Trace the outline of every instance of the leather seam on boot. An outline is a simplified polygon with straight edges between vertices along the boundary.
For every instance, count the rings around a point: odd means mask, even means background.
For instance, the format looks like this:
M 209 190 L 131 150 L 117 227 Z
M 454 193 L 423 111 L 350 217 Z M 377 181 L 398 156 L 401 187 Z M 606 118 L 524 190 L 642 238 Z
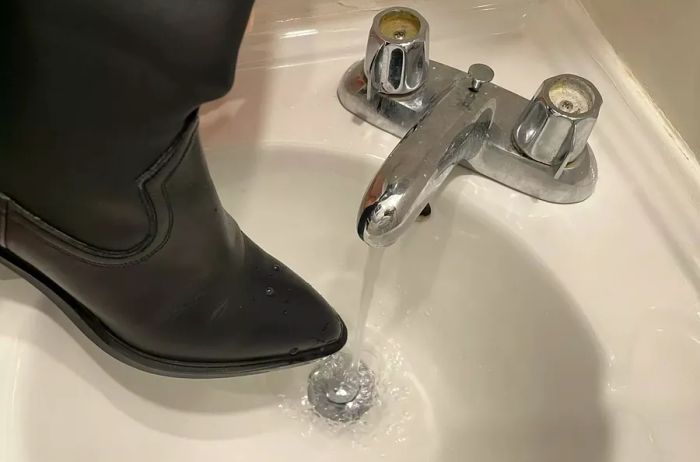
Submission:
M 166 185 L 184 159 L 196 137 L 198 122 L 196 115 L 161 157 L 140 177 L 138 187 L 143 200 L 147 205 L 150 231 L 142 243 L 131 249 L 120 251 L 116 251 L 98 248 L 80 241 L 64 233 L 45 222 L 10 199 L 6 207 L 5 228 L 10 221 L 33 232 L 51 247 L 91 265 L 109 267 L 122 267 L 140 263 L 159 251 L 169 240 L 173 222 L 173 211 L 168 195 Z
M 7 247 L 6 240 L 6 236 L 8 209 L 9 200 L 4 196 L 0 195 L 0 247 Z

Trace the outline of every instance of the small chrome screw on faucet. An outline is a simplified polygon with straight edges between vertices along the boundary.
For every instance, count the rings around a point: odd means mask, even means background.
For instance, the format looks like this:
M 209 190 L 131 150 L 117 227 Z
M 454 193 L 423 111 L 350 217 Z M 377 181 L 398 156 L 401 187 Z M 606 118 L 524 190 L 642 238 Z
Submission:
M 492 81 L 494 77 L 494 71 L 488 66 L 484 64 L 479 63 L 473 64 L 469 67 L 468 74 L 470 78 L 470 84 L 469 88 L 473 91 L 478 91 L 484 83 L 488 83 Z

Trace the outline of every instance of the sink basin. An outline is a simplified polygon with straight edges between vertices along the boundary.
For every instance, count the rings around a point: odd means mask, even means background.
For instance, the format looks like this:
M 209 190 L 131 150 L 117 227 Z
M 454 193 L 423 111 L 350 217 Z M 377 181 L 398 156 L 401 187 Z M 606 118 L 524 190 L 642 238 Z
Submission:
M 700 236 L 700 169 L 617 59 L 577 2 L 504 0 L 490 2 L 406 0 L 431 22 L 431 57 L 456 68 L 483 61 L 496 70 L 496 82 L 527 97 L 550 75 L 572 72 L 586 77 L 598 86 L 606 101 L 591 140 L 601 174 L 594 196 L 580 204 L 565 206 L 540 202 L 459 167 L 432 204 L 432 216 L 415 224 L 397 244 L 385 250 L 368 322 L 368 336 L 362 355 L 377 373 L 381 400 L 357 425 L 331 425 L 313 414 L 304 400 L 307 376 L 313 365 L 250 377 L 198 381 L 151 376 L 115 361 L 89 342 L 51 303 L 25 282 L 0 269 L 0 462 L 103 462 L 133 460 L 194 461 L 306 461 L 655 462 L 684 462 L 700 460 Z M 291 0 L 282 7 L 274 0 L 257 1 L 255 25 L 242 46 L 234 91 L 201 109 L 202 134 L 213 178 L 225 207 L 253 239 L 304 277 L 340 312 L 354 331 L 368 250 L 355 233 L 357 207 L 369 180 L 399 140 L 355 119 L 337 103 L 335 91 L 344 69 L 361 57 L 369 20 L 389 0 Z
M 333 428 L 311 414 L 302 404 L 309 367 L 238 379 L 191 381 L 150 376 L 118 363 L 89 343 L 52 305 L 20 279 L 3 281 L 0 338 L 11 343 L 0 363 L 3 377 L 12 381 L 6 395 L 0 395 L 8 430 L 9 461 L 140 459 L 146 454 L 168 461 L 217 460 L 224 455 L 255 454 L 258 460 L 280 460 L 288 454 L 303 454 L 306 461 L 348 460 L 371 457 L 400 461 L 447 461 L 466 444 L 475 458 L 491 460 L 600 460 L 608 445 L 606 422 L 600 404 L 601 352 L 581 312 L 562 285 L 518 240 L 460 198 L 458 183 L 453 181 L 427 220 L 418 224 L 399 244 L 386 250 L 369 322 L 369 338 L 364 353 L 377 368 L 383 402 L 366 416 L 361 427 Z M 210 151 L 210 166 L 224 205 L 263 247 L 288 262 L 335 306 L 353 327 L 368 249 L 356 236 L 354 226 L 357 201 L 379 163 L 378 159 L 302 146 L 273 145 Z

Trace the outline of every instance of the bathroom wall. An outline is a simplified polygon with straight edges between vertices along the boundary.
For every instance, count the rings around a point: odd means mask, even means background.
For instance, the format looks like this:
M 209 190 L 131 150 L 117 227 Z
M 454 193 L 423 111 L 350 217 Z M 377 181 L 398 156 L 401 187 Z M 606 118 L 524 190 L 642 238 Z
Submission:
M 700 0 L 580 0 L 618 54 L 645 88 L 698 157 L 700 157 Z

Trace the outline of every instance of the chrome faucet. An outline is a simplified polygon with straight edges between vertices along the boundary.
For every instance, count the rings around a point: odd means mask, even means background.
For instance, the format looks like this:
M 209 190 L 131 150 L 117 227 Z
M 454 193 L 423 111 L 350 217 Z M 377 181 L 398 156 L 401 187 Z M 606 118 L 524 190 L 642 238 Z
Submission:
M 576 75 L 566 74 L 546 79 L 530 101 L 490 82 L 494 76 L 492 69 L 483 64 L 473 64 L 466 73 L 428 59 L 428 23 L 417 11 L 398 7 L 381 11 L 375 18 L 370 32 L 365 60 L 352 65 L 344 75 L 338 90 L 339 100 L 346 109 L 373 125 L 402 138 L 369 185 L 361 204 L 358 219 L 358 234 L 369 246 L 380 247 L 391 245 L 402 235 L 433 197 L 454 167 L 458 165 L 474 170 L 507 186 L 537 198 L 556 203 L 572 203 L 584 200 L 592 194 L 597 178 L 595 159 L 587 141 L 596 121 L 602 101 L 601 95 L 592 83 Z

